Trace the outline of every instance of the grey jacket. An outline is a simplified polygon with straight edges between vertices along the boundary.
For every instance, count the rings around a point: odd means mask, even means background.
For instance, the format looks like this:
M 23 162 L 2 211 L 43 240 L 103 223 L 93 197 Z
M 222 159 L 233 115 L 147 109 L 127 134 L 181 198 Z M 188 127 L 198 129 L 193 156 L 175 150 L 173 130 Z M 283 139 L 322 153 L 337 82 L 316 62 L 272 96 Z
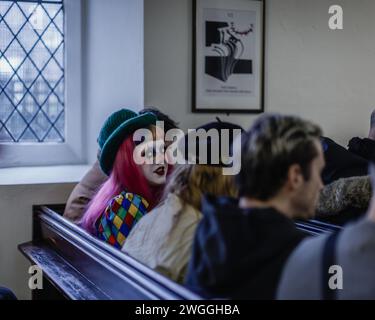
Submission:
M 336 291 L 338 299 L 375 299 L 375 223 L 365 218 L 357 222 L 349 225 L 342 231 L 337 240 L 336 251 L 336 262 L 342 269 L 343 288 Z M 314 238 L 310 238 L 301 243 L 290 257 L 284 268 L 282 276 L 279 285 L 277 296 L 278 299 L 322 299 L 322 263 L 323 249 L 327 236 L 319 236 Z

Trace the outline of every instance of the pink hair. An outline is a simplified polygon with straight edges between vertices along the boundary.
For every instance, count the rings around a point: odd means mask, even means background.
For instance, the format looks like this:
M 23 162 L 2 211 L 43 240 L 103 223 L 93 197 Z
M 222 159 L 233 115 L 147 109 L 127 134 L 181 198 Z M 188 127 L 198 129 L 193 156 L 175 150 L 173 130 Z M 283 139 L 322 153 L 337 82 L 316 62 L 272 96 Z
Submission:
M 149 202 L 148 212 L 158 203 L 162 191 L 162 187 L 152 188 L 150 187 L 139 166 L 134 162 L 133 153 L 135 146 L 131 135 L 129 137 L 124 140 L 117 153 L 111 174 L 110 174 L 109 178 L 101 187 L 89 204 L 83 217 L 80 223 L 82 227 L 92 234 L 96 233 L 95 223 L 99 217 L 104 211 L 111 199 L 125 190 L 141 196 Z

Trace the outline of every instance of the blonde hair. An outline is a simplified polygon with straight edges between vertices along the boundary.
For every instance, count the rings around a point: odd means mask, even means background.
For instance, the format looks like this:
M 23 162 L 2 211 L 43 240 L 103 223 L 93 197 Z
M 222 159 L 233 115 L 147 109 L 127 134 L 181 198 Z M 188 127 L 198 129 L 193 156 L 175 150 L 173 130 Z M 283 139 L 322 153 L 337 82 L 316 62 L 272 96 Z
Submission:
M 173 170 L 172 174 L 169 176 L 167 185 L 164 192 L 164 199 L 171 193 L 175 194 L 182 200 L 183 204 L 190 204 L 201 212 L 201 202 L 203 194 L 207 193 L 218 196 L 225 196 L 236 197 L 238 193 L 234 181 L 234 177 L 230 175 L 223 175 L 222 171 L 222 167 L 217 166 L 203 165 L 185 164 L 183 165 L 176 165 Z

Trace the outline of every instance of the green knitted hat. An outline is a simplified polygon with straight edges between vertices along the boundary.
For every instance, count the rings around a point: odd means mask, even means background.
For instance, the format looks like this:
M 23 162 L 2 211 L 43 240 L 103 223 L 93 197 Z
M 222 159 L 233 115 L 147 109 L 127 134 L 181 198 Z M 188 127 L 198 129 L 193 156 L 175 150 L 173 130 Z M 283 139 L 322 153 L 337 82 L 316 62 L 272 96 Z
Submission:
M 156 116 L 151 113 L 145 113 L 141 115 L 127 109 L 122 109 L 115 112 L 108 117 L 101 130 L 98 139 L 98 143 L 101 150 L 100 158 L 99 160 L 101 169 L 108 175 L 110 174 L 119 148 L 127 136 L 133 133 L 138 129 L 143 128 L 156 123 L 157 119 Z

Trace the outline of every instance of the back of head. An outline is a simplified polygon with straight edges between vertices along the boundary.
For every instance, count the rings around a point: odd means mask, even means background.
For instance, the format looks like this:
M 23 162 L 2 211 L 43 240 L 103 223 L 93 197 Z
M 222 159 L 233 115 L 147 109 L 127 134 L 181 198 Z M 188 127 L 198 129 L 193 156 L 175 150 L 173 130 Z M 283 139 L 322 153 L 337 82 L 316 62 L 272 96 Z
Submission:
M 218 121 L 207 123 L 193 130 L 191 130 L 179 141 L 178 146 L 179 151 L 182 152 L 185 160 L 184 164 L 176 165 L 168 181 L 164 194 L 164 199 L 170 192 L 179 196 L 183 203 L 188 203 L 200 211 L 202 197 L 205 193 L 217 196 L 226 196 L 235 197 L 238 193 L 234 183 L 234 179 L 232 175 L 225 175 L 223 169 L 227 165 L 223 160 L 226 152 L 221 147 L 226 144 L 228 153 L 232 153 L 232 145 L 236 131 L 242 132 L 242 128 L 235 124 L 227 122 L 223 122 L 218 119 Z
M 322 134 L 321 130 L 319 127 L 308 121 L 303 120 L 299 117 L 275 114 L 265 114 L 257 119 L 247 132 L 242 135 L 241 148 L 241 171 L 236 177 L 236 181 L 239 191 L 239 195 L 265 201 L 275 196 L 282 187 L 286 181 L 289 167 L 293 164 L 298 164 L 301 168 L 302 173 L 305 180 L 309 179 L 311 162 L 318 154 L 316 143 Z
M 171 129 L 175 129 L 178 128 L 178 123 L 171 119 L 169 116 L 162 112 L 158 109 L 154 107 L 146 107 L 140 111 L 139 114 L 150 113 L 154 114 L 156 117 L 158 121 L 163 121 L 164 123 L 164 127 L 165 131 L 167 131 Z
M 201 204 L 202 196 L 206 193 L 216 196 L 224 196 L 237 197 L 237 188 L 235 187 L 233 175 L 223 175 L 222 167 L 218 166 L 191 164 L 182 164 L 175 167 L 168 181 L 169 181 L 164 192 L 164 199 L 168 194 L 172 193 L 178 196 L 183 202 L 191 205 L 201 211 Z

